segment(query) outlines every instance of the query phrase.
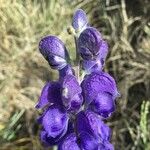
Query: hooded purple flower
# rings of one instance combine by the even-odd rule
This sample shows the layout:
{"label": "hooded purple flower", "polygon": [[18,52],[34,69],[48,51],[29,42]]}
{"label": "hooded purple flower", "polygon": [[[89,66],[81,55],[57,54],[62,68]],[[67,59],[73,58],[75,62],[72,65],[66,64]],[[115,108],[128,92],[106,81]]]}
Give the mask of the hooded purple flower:
{"label": "hooded purple flower", "polygon": [[62,108],[55,105],[53,105],[49,107],[42,115],[38,120],[39,123],[42,124],[42,128],[43,128],[41,135],[42,140],[46,142],[45,143],[50,140],[54,141],[53,142],[49,144],[53,144],[57,141],[63,136],[64,136],[67,131],[68,125],[68,121],[69,119],[67,114],[65,110]]}
{"label": "hooded purple flower", "polygon": [[68,54],[66,48],[64,44],[60,39],[55,36],[48,36],[44,37],[40,42],[39,45],[39,49],[41,53],[45,58],[48,62],[50,66],[54,69],[58,69],[59,70],[63,68],[67,65]]}
{"label": "hooded purple flower", "polygon": [[53,103],[58,104],[62,105],[61,104],[61,89],[60,89],[61,87],[59,82],[47,82],[45,86],[44,86],[42,90],[41,95],[37,104],[36,103],[36,107],[37,109],[42,108],[48,104],[55,104]]}
{"label": "hooded purple flower", "polygon": [[111,145],[109,141],[110,139],[110,131],[109,127],[104,124],[97,115],[90,111],[86,111],[86,112],[81,111],[77,116],[76,125],[76,133],[72,133],[66,136],[59,145],[59,150],[69,150],[67,149],[74,150],[113,150],[113,146]]}
{"label": "hooded purple flower", "polygon": [[107,118],[115,109],[115,100],[118,95],[118,93],[115,81],[109,74],[102,72],[94,72],[86,76],[85,77],[84,81],[83,81],[81,86],[82,86],[83,93],[86,105],[88,106],[89,104],[90,109],[91,109],[95,112],[99,114],[105,118]]}
{"label": "hooded purple flower", "polygon": [[110,140],[111,132],[110,128],[106,125],[104,123],[98,115],[93,112],[89,110],[85,111],[86,112],[81,111],[77,116],[77,129],[80,135],[81,132],[86,132],[102,142],[104,141],[108,141]]}
{"label": "hooded purple flower", "polygon": [[94,60],[92,59],[88,60],[84,59],[82,61],[82,65],[83,71],[84,69],[87,73],[88,74],[93,73],[91,72],[101,71],[102,71],[102,70],[104,66],[105,60],[108,53],[108,46],[107,42],[103,40],[100,47],[98,56],[96,56]]}
{"label": "hooded purple flower", "polygon": [[[99,150],[99,148],[103,146],[104,147],[108,147],[108,145],[111,145],[110,142],[109,143],[111,133],[110,128],[106,125],[104,123],[99,117],[99,116],[91,111],[87,111],[83,112],[80,112],[77,116],[77,129],[80,142],[80,145],[83,149],[88,150]],[[110,150],[113,150],[113,145],[112,148],[108,149]],[[105,149],[107,150],[107,148]]]}

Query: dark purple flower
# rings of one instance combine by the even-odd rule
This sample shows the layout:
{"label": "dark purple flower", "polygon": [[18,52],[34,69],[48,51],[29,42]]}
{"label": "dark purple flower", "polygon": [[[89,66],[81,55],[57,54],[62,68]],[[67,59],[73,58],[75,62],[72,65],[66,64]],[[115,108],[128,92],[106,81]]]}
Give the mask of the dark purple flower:
{"label": "dark purple flower", "polygon": [[93,72],[90,74],[85,76],[84,82],[83,80],[81,87],[82,86],[83,93],[86,105],[88,106],[90,104],[92,105],[88,107],[91,107],[93,111],[95,111],[104,117],[107,116],[107,117],[113,112],[115,108],[114,107],[114,102],[116,98],[118,95],[118,93],[115,81],[109,74],[102,72]]}
{"label": "dark purple flower", "polygon": [[90,109],[95,112],[99,114],[103,117],[106,118],[110,116],[113,111],[114,113],[115,109],[115,103],[114,99],[113,99],[111,94],[107,92],[101,92],[101,94],[100,92],[91,103],[89,106],[89,110]]}
{"label": "dark purple flower", "polygon": [[65,110],[62,109],[62,108],[55,105],[53,105],[49,107],[42,115],[38,120],[41,124],[43,128],[43,130],[47,133],[47,137],[52,138],[56,140],[55,138],[59,138],[58,139],[64,135],[67,131],[68,125],[68,121],[69,119],[67,114]]}
{"label": "dark purple flower", "polygon": [[81,107],[83,100],[82,96],[81,94],[82,90],[75,76],[73,75],[67,75],[63,78],[62,83],[62,100],[63,104],[67,110],[74,111],[80,110],[78,109]]}
{"label": "dark purple flower", "polygon": [[95,138],[91,135],[86,132],[84,132],[84,131],[80,133],[78,137],[77,136],[75,133],[72,133],[66,136],[59,145],[58,150],[98,150],[99,144]]}
{"label": "dark purple flower", "polygon": [[60,39],[55,36],[48,36],[44,37],[40,42],[39,45],[39,49],[41,53],[45,58],[48,62],[50,66],[54,69],[58,69],[59,70],[65,67],[67,64],[66,60],[68,59],[68,54],[66,48],[64,44]]}
{"label": "dark purple flower", "polygon": [[44,86],[42,90],[41,95],[38,102],[35,107],[39,109],[40,108],[42,108],[48,104],[55,104],[53,103],[57,104],[56,103],[61,105],[61,86],[59,82],[47,82],[45,86]]}
{"label": "dark purple flower", "polygon": [[99,34],[98,30],[92,27],[89,27],[85,29],[80,35],[78,41],[78,45],[79,51],[81,55],[82,58],[86,60],[93,60],[98,56],[101,44],[102,44],[102,37],[100,33]]}
{"label": "dark purple flower", "polygon": [[82,9],[78,9],[74,14],[73,16],[72,25],[76,32],[80,32],[86,28],[88,23],[87,17],[85,13]]}
{"label": "dark purple flower", "polygon": [[81,132],[86,132],[94,137],[98,139],[100,139],[100,141],[108,141],[110,140],[111,132],[110,128],[106,125],[104,123],[98,115],[91,111],[88,110],[84,112],[80,112],[77,116],[77,129],[80,135]]}
{"label": "dark purple flower", "polygon": [[[44,145],[45,146],[51,146],[55,145],[59,143],[63,143],[61,142],[64,141],[64,135],[68,135],[73,132],[74,127],[73,126],[72,122],[69,122],[68,125],[67,133],[65,129],[61,134],[54,138],[50,136],[48,136],[48,134],[43,128],[40,133],[40,138],[42,142]],[[41,123],[41,120],[40,121]]]}
{"label": "dark purple flower", "polygon": [[[77,116],[77,120],[76,123],[78,135],[80,147],[81,147],[86,150],[98,150],[100,146],[101,147],[104,146],[104,147],[110,144],[110,141],[109,143],[111,133],[110,128],[106,125],[104,123],[99,117],[99,116],[91,111],[84,111],[86,112],[81,111]],[[107,145],[106,144],[107,142]]]}

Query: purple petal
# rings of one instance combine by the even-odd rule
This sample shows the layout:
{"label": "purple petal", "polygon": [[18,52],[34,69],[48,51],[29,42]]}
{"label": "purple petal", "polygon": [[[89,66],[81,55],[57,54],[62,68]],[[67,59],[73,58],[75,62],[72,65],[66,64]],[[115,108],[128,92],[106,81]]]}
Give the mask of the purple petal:
{"label": "purple petal", "polygon": [[38,109],[39,108],[41,108],[45,106],[49,103],[50,103],[48,96],[49,94],[49,87],[51,87],[51,83],[50,82],[46,83],[46,84],[43,88],[41,94],[41,95],[38,102],[35,107]]}
{"label": "purple petal", "polygon": [[45,145],[43,146],[48,146],[46,147],[51,146],[57,144],[57,140],[55,138],[49,137],[48,136],[46,131],[42,130],[40,134],[40,136],[41,142]]}
{"label": "purple petal", "polygon": [[110,143],[107,141],[103,142],[105,143],[100,143],[98,149],[99,150],[114,150],[114,146]]}
{"label": "purple petal", "polygon": [[86,150],[98,150],[98,144],[99,146],[98,140],[88,133],[86,132],[81,132],[79,136],[80,142],[79,140],[81,149]]}
{"label": "purple petal", "polygon": [[66,64],[67,55],[68,55],[65,45],[64,47],[64,43],[58,38],[54,36],[47,36],[45,37],[40,41],[39,45],[39,49],[41,53],[49,63],[52,68],[57,69],[61,69],[66,66],[67,62]]}
{"label": "purple petal", "polygon": [[[68,119],[69,119],[66,112],[60,108],[53,105],[54,106],[50,106],[47,110],[42,116],[41,119],[42,117],[41,121],[42,119],[42,125],[44,129],[47,133],[49,137],[51,137],[55,138],[61,134],[62,134],[63,131],[67,132],[65,131],[67,131],[68,123]],[[65,134],[64,132],[63,135]]]}
{"label": "purple petal", "polygon": [[88,110],[88,111],[85,112],[86,118],[88,119],[88,123],[93,133],[96,137],[101,139],[103,141],[107,141],[105,140],[109,141],[111,136],[111,131],[109,127],[105,124],[104,123],[100,118],[98,115],[93,112]]}
{"label": "purple petal", "polygon": [[59,75],[60,79],[65,77],[67,75],[74,75],[75,74],[74,71],[70,65],[66,65],[65,67],[60,70],[59,71]]}
{"label": "purple petal", "polygon": [[101,44],[102,44],[102,37],[100,33],[99,34],[98,30],[92,27],[89,27],[85,29],[80,35],[78,41],[79,52],[80,52],[82,58],[87,60],[91,59],[95,59],[98,56]]}
{"label": "purple petal", "polygon": [[100,115],[105,118],[109,117],[112,113],[113,112],[115,111],[115,103],[113,99],[112,100],[112,95],[110,93],[104,92],[103,93],[99,93],[95,99],[93,100],[89,106],[91,109],[92,110]]}
{"label": "purple petal", "polygon": [[83,70],[85,70],[87,74],[89,74],[96,71],[101,71],[103,67],[101,66],[103,66],[100,60],[98,59],[96,60],[83,60],[82,63]]}
{"label": "purple petal", "polygon": [[76,123],[76,128],[78,133],[79,143],[81,148],[85,150],[87,149],[88,150],[101,150],[106,149],[106,150],[113,147],[109,142],[111,134],[110,128],[102,121],[98,115],[91,111],[88,110],[84,112],[82,110],[79,114],[78,112]]}
{"label": "purple petal", "polygon": [[77,119],[76,124],[77,130],[80,135],[81,132],[85,132],[93,136],[94,138],[99,139],[102,141],[109,140],[110,140],[111,133],[110,128],[106,125],[104,123],[99,117],[98,115],[93,112],[88,110],[89,111],[84,112],[80,112],[77,116]]}
{"label": "purple petal", "polygon": [[75,94],[73,98],[71,98],[71,99],[70,103],[71,101],[70,105],[70,109],[69,110],[73,112],[77,112],[80,108],[82,104],[83,100],[83,98],[81,94]]}
{"label": "purple petal", "polygon": [[44,86],[42,90],[41,95],[38,102],[36,106],[35,106],[37,109],[42,108],[48,104],[56,103],[60,103],[61,97],[60,89],[60,85],[59,82],[47,82],[45,86]]}
{"label": "purple petal", "polygon": [[63,80],[62,83],[62,98],[63,104],[66,108],[68,110],[74,110],[79,109],[79,108],[81,105],[83,101],[81,94],[81,88],[75,76],[73,75],[66,75]]}
{"label": "purple petal", "polygon": [[80,150],[80,149],[77,143],[76,135],[73,133],[72,133],[68,135],[67,136],[59,145],[58,150]]}
{"label": "purple petal", "polygon": [[53,55],[49,55],[48,59],[49,65],[50,65],[52,69],[58,69],[59,70],[64,68],[67,64],[66,60],[58,56]]}
{"label": "purple petal", "polygon": [[83,95],[87,106],[89,104],[97,97],[98,93],[101,93],[106,92],[111,94],[112,96],[113,101],[118,95],[118,93],[115,81],[109,74],[102,72],[93,72],[90,74],[85,76],[85,77],[81,85],[82,87]]}
{"label": "purple petal", "polygon": [[86,28],[88,22],[86,14],[82,9],[78,9],[74,14],[73,17],[72,24],[73,28],[77,31],[75,32],[81,31]]}
{"label": "purple petal", "polygon": [[90,125],[87,117],[86,116],[85,112],[81,111],[81,112],[77,114],[76,123],[76,127],[79,134],[82,132],[86,132],[92,135],[93,133],[92,128],[91,130],[91,125]]}
{"label": "purple petal", "polygon": [[[72,123],[70,121],[68,124],[68,130],[67,128],[61,133],[61,134],[54,138],[50,136],[48,136],[47,132],[44,130],[43,129],[40,133],[40,138],[42,142],[44,145],[45,146],[50,146],[58,144],[57,145],[60,143],[61,143],[62,140],[63,142],[65,133],[67,135],[71,133],[73,133],[73,129],[74,131]],[[67,129],[67,133],[66,130],[66,129]]]}
{"label": "purple petal", "polygon": [[102,66],[103,66],[108,53],[108,46],[107,42],[103,40],[100,47],[99,54],[98,58],[99,60],[102,64]]}

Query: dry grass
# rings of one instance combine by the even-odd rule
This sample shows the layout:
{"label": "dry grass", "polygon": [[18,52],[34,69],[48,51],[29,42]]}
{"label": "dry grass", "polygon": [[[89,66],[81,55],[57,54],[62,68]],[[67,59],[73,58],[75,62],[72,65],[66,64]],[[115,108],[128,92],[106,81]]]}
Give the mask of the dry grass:
{"label": "dry grass", "polygon": [[[40,1],[36,0],[7,0],[0,0],[0,134],[1,138],[0,143],[0,149],[11,149],[15,150],[22,149],[31,149],[40,150],[42,148],[38,140],[38,129],[35,122],[36,114],[34,107],[40,93],[41,88],[47,80],[53,79],[57,79],[56,72],[52,71],[46,62],[41,56],[38,51],[38,42],[42,36],[49,34],[58,35],[66,44],[73,57],[74,55],[74,50],[73,37],[67,34],[67,27],[70,26],[71,16],[76,8],[82,8],[86,11],[93,26],[97,27],[108,41],[110,46],[110,51],[105,70],[114,75],[118,83],[122,96],[117,105],[117,111],[108,123],[110,124],[113,129],[113,142],[115,145],[116,149],[126,150],[131,149],[141,150],[145,147],[143,140],[142,130],[146,129],[150,131],[150,120],[146,118],[148,128],[143,127],[141,128],[140,120],[141,116],[140,109],[143,100],[148,100],[150,97],[149,93],[150,87],[150,62],[149,64],[150,56],[150,24],[148,18],[148,9],[149,11],[148,1],[134,0],[133,2],[139,1],[136,4],[136,10],[130,3],[132,2],[125,3],[125,0],[118,2],[115,0],[111,1],[107,0],[105,2],[97,0],[91,1],[92,0],[84,1],[78,0],[71,3],[67,0],[58,1],[56,0],[44,0]],[[147,138],[146,142],[149,143],[150,139]],[[142,104],[146,107],[147,105]]]}

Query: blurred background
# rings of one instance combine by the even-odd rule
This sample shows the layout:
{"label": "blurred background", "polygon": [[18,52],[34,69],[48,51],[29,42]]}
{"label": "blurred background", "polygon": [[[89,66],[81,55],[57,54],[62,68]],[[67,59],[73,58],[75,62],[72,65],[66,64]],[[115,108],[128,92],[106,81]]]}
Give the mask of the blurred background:
{"label": "blurred background", "polygon": [[71,18],[74,12],[77,8],[81,8],[87,13],[90,24],[98,29],[102,33],[104,38],[108,41],[110,49],[109,55],[107,58],[105,71],[110,73],[116,79],[121,95],[120,99],[117,102],[117,110],[107,122],[113,130],[112,138],[112,142],[115,146],[115,150],[150,150],[150,21],[150,0],[0,0],[0,150],[44,150],[39,140],[39,128],[36,122],[36,120],[38,113],[34,108],[40,94],[41,90],[47,80],[55,80],[58,78],[55,71],[51,70],[48,64],[41,55],[38,50],[38,43],[41,37],[50,34],[56,35],[63,40],[71,55],[74,60],[75,48],[73,37],[67,33],[67,29],[71,24]]}

